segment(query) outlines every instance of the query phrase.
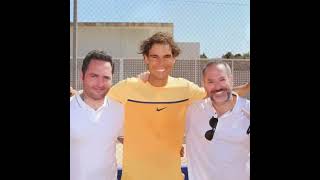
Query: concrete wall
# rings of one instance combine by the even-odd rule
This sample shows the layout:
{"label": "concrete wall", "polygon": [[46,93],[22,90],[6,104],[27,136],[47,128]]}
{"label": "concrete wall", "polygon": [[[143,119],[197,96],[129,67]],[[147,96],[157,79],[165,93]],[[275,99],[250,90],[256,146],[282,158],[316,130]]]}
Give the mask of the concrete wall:
{"label": "concrete wall", "polygon": [[[79,23],[78,26],[78,57],[82,57],[86,55],[90,50],[95,49],[99,49],[104,50],[115,58],[121,58],[125,57],[130,58],[141,58],[142,54],[138,54],[139,50],[139,45],[141,41],[149,37],[156,32],[160,31],[173,32],[173,23]],[[72,47],[73,38],[72,34],[73,30],[72,24],[70,24],[70,54],[72,55],[73,51]]]}
{"label": "concrete wall", "polygon": [[[78,57],[84,57],[90,50],[95,49],[99,49],[104,50],[114,58],[141,58],[142,54],[138,54],[141,41],[149,37],[155,33],[159,31],[163,31],[173,33],[173,23],[78,23],[78,35],[77,33],[78,41]],[[178,58],[181,59],[198,59],[200,55],[200,43],[196,42],[177,42],[182,51]],[[71,22],[70,27],[70,54],[72,57],[73,51],[73,27]]]}
{"label": "concrete wall", "polygon": [[178,57],[178,59],[182,59],[189,60],[199,59],[200,57],[200,43],[198,42],[179,42],[177,43],[181,50],[181,54]]}

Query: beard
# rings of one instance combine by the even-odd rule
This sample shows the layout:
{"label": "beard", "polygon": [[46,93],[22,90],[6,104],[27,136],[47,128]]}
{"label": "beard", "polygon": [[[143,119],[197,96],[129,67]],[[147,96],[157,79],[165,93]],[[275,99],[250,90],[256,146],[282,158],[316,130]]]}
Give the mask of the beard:
{"label": "beard", "polygon": [[226,92],[226,96],[227,96],[225,100],[222,102],[227,102],[231,100],[232,96],[232,92],[231,90],[226,88],[223,88],[221,89],[210,91],[210,98],[212,102],[214,102],[218,103],[215,99],[215,97],[214,97],[216,93],[218,93],[224,91]]}

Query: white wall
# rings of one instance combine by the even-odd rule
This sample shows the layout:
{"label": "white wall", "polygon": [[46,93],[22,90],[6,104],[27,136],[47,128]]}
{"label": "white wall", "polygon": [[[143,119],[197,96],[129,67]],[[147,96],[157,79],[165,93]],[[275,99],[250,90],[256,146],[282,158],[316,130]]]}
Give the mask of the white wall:
{"label": "white wall", "polygon": [[[106,23],[101,25],[97,24],[79,24],[77,38],[78,36],[78,57],[84,57],[90,50],[95,49],[99,49],[104,50],[114,58],[120,58],[124,57],[133,58],[141,58],[142,54],[138,54],[141,41],[149,37],[156,32],[161,31],[173,32],[173,25],[159,25],[137,24],[123,23],[119,25],[111,23],[106,25]],[[70,24],[70,56],[73,52],[72,46],[73,32],[73,28]]]}
{"label": "white wall", "polygon": [[181,54],[178,57],[178,59],[182,59],[191,60],[199,59],[200,57],[200,43],[198,42],[179,42],[177,43],[181,50]]}

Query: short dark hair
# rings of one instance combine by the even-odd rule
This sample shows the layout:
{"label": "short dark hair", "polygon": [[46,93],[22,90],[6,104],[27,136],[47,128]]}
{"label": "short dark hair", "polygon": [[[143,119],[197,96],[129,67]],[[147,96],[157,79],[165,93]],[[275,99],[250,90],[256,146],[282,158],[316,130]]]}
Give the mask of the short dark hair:
{"label": "short dark hair", "polygon": [[83,75],[85,75],[85,71],[86,72],[91,61],[94,59],[103,61],[108,62],[111,64],[112,70],[112,75],[114,72],[114,65],[112,61],[112,57],[108,55],[107,55],[105,51],[97,50],[93,50],[89,52],[86,56],[83,61],[82,67],[82,71]]}
{"label": "short dark hair", "polygon": [[166,32],[158,32],[156,33],[147,39],[142,42],[140,46],[140,52],[138,53],[145,55],[149,55],[149,51],[155,43],[156,44],[168,44],[171,48],[173,57],[177,57],[180,53],[181,50],[180,49],[174,41],[172,35]]}

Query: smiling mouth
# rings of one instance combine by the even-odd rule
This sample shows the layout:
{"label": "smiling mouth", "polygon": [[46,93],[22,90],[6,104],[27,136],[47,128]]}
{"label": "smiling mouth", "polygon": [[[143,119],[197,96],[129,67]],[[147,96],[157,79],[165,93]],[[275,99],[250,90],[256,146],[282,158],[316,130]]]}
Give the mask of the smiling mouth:
{"label": "smiling mouth", "polygon": [[160,72],[164,72],[166,70],[164,69],[158,69],[155,71]]}
{"label": "smiling mouth", "polygon": [[219,92],[216,92],[214,93],[219,95],[223,93],[225,91],[217,91]]}

